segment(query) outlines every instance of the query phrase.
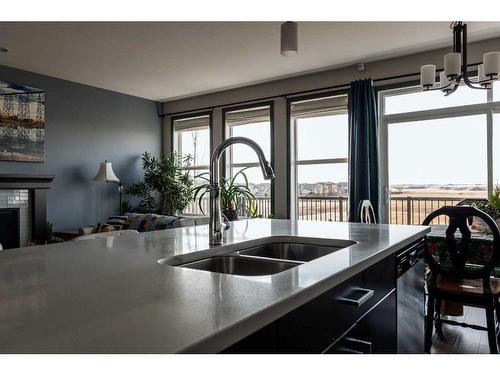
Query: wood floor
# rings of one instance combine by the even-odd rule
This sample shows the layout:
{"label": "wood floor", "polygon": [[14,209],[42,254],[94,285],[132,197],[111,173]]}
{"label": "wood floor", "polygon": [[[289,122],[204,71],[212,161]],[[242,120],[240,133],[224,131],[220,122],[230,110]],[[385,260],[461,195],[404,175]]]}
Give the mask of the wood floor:
{"label": "wood floor", "polygon": [[[470,354],[489,353],[488,339],[486,331],[481,331],[444,324],[443,329],[444,336],[440,337],[434,332],[432,344],[431,353],[446,354],[454,353],[455,354]],[[464,306],[464,315],[459,317],[448,317],[448,319],[471,324],[486,326],[484,309]]]}

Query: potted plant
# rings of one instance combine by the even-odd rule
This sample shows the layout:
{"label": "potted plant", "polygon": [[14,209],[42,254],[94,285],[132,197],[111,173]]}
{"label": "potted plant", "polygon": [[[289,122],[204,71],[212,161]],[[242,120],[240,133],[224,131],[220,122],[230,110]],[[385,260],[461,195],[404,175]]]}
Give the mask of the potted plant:
{"label": "potted plant", "polygon": [[187,156],[183,157],[174,152],[169,157],[162,153],[158,159],[147,152],[142,155],[142,161],[144,172],[144,180],[133,185],[126,189],[125,193],[137,197],[141,199],[139,206],[134,209],[134,211],[144,213],[158,213],[164,215],[174,215],[183,211],[191,201],[193,197],[193,178],[190,176],[185,168],[190,166],[191,157]]}
{"label": "potted plant", "polygon": [[[494,189],[492,194],[490,194],[487,201],[476,201],[471,205],[485,212],[493,218],[499,227],[500,225],[500,185],[495,185]],[[481,220],[477,218],[474,218],[474,224],[478,230],[485,232],[490,232],[489,227]]]}
{"label": "potted plant", "polygon": [[[256,198],[250,190],[247,177],[244,171],[250,167],[246,167],[239,171],[231,178],[227,179],[222,176],[220,187],[220,199],[222,212],[226,218],[230,221],[238,219],[238,213],[244,212],[248,218],[252,218],[256,217],[257,213]],[[197,199],[200,210],[205,214],[203,210],[203,200],[206,194],[210,194],[210,173],[206,172],[194,177],[205,181],[193,189],[195,202]],[[243,183],[236,182],[238,176],[242,177],[244,181]]]}

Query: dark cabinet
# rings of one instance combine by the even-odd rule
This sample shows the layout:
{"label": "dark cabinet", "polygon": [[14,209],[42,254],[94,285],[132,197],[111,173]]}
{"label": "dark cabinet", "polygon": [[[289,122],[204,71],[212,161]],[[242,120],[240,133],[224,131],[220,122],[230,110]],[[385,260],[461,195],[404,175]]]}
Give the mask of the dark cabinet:
{"label": "dark cabinet", "polygon": [[357,321],[395,288],[394,260],[390,257],[379,262],[295,310],[285,316],[278,321],[278,343],[280,351],[287,353],[321,353],[353,325]]}
{"label": "dark cabinet", "polygon": [[353,352],[396,353],[396,322],[395,273],[393,257],[388,257],[314,299],[225,350],[224,353],[322,353]]}
{"label": "dark cabinet", "polygon": [[342,353],[365,354],[374,353],[378,354],[385,353],[396,353],[397,349],[396,324],[395,314],[396,312],[396,304],[395,291],[393,291],[388,295],[363,317],[329,348],[324,352],[328,354],[335,353]]}
{"label": "dark cabinet", "polygon": [[238,342],[221,352],[223,354],[236,354],[240,353],[249,354],[273,354],[279,353],[278,342],[277,320],[275,321],[249,336]]}

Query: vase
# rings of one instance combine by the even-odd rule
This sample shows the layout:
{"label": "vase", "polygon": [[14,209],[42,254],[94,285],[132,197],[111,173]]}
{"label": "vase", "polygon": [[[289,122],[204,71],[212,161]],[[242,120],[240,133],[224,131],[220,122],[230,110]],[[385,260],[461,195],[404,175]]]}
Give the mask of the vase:
{"label": "vase", "polygon": [[229,221],[233,221],[238,219],[238,214],[236,210],[230,209],[223,209],[223,211],[222,211],[224,215]]}

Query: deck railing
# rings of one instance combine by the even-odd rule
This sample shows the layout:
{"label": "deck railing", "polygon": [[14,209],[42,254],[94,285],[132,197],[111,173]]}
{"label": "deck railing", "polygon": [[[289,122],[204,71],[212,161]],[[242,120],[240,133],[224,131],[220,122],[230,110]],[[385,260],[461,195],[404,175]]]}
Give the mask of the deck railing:
{"label": "deck railing", "polygon": [[[397,197],[391,197],[390,212],[390,223],[395,224],[420,224],[429,213],[445,205],[455,205],[468,197],[425,197],[399,196]],[[348,197],[343,196],[337,197],[308,197],[299,197],[298,208],[298,217],[302,220],[325,221],[348,221]],[[270,198],[257,198],[257,215],[266,219],[271,213],[271,203]],[[198,204],[193,202],[189,206],[185,212],[195,214],[201,214]],[[208,198],[202,202],[203,212],[208,215]],[[434,223],[439,224],[447,224],[445,217],[438,217]]]}
{"label": "deck railing", "polygon": [[[271,201],[269,197],[260,197],[256,199],[257,211],[257,216],[265,218],[268,218],[271,213]],[[184,211],[184,213],[193,214],[208,215],[209,211],[209,199],[207,198],[202,200],[202,204],[201,205],[203,210],[200,210],[199,203],[197,202],[191,202],[188,206]]]}
{"label": "deck railing", "polygon": [[[390,223],[395,224],[407,224],[412,225],[417,224],[421,224],[427,215],[433,211],[443,206],[449,205],[452,206],[467,198],[463,197],[417,197],[407,196],[405,197],[391,197],[390,214]],[[443,216],[439,216],[433,222],[433,224],[447,224],[447,218]]]}
{"label": "deck railing", "polygon": [[301,220],[328,221],[348,221],[348,198],[343,196],[335,197],[308,197],[299,197],[298,204],[298,218]]}

